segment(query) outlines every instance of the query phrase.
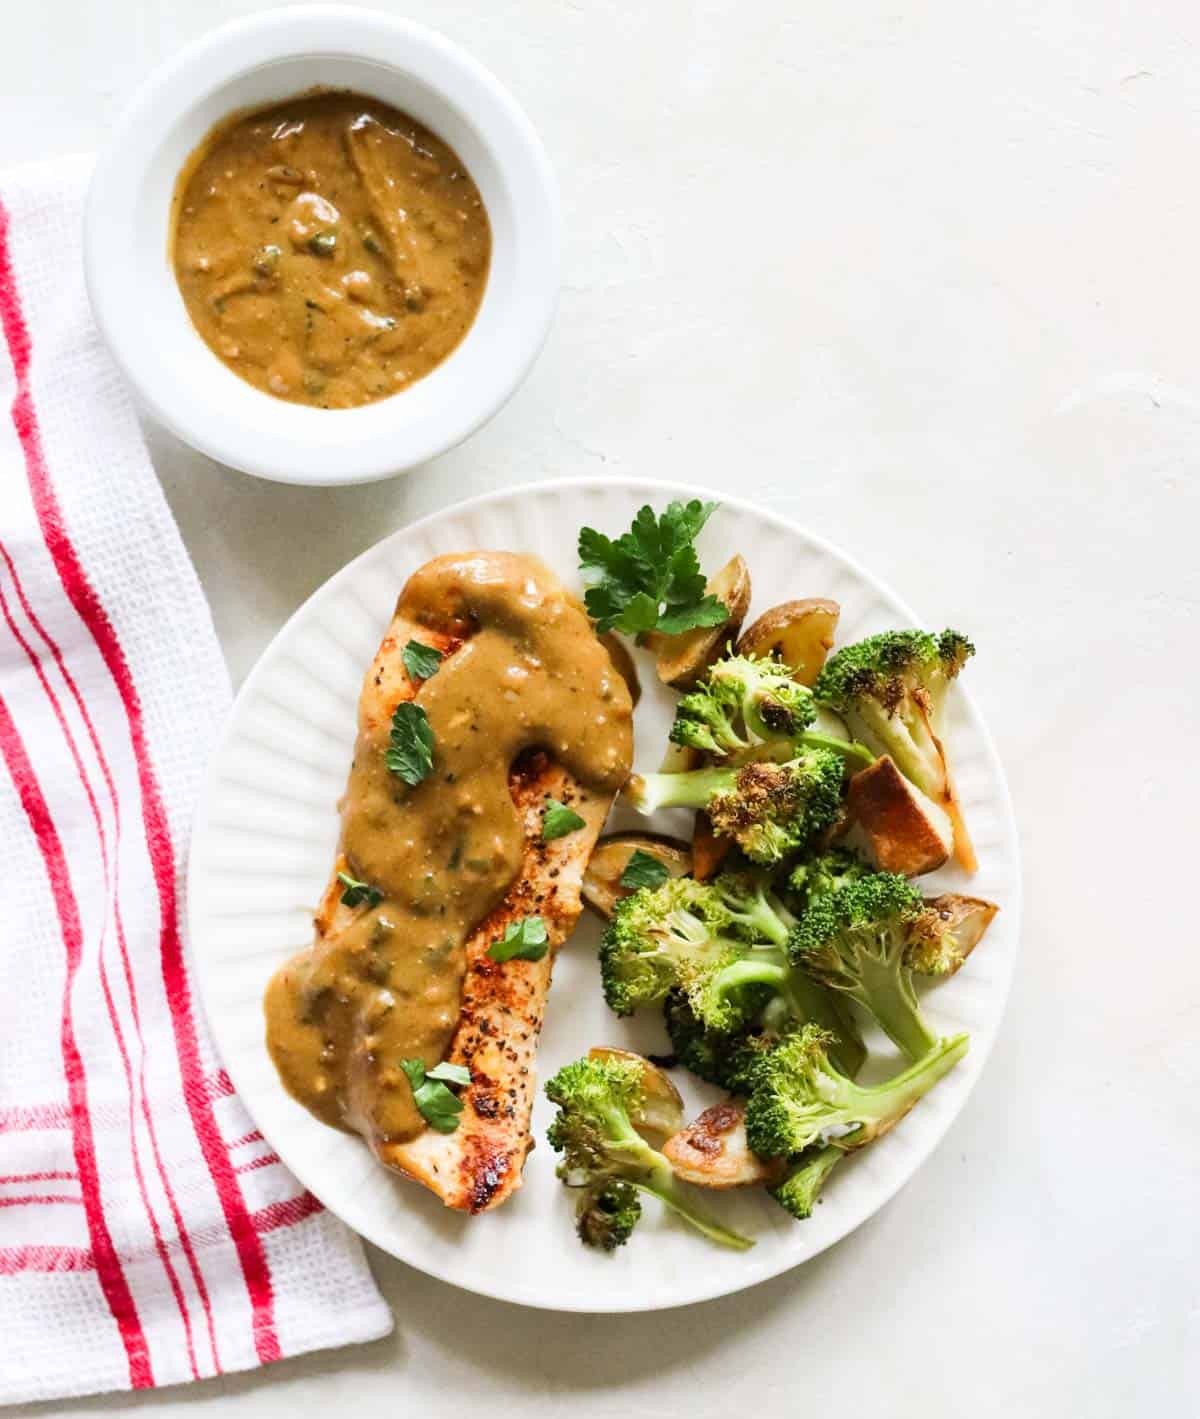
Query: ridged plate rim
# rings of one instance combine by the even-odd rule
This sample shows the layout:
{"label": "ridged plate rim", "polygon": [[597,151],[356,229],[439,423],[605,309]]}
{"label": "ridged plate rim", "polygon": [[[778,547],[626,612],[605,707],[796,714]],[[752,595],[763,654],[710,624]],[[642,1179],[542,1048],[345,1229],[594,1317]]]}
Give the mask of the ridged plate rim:
{"label": "ridged plate rim", "polygon": [[[578,1247],[562,1208],[534,1223],[545,1230],[544,1276],[487,1276],[469,1264],[475,1245],[453,1246],[452,1227],[417,1186],[386,1177],[357,1142],[326,1129],[288,1099],[272,1073],[264,1072],[265,1045],[237,1032],[261,1008],[257,992],[226,1013],[232,966],[215,945],[216,933],[204,906],[213,878],[208,864],[221,839],[213,817],[229,787],[222,777],[239,747],[256,747],[243,721],[282,661],[304,645],[323,607],[378,566],[401,560],[405,542],[435,541],[439,530],[505,505],[547,499],[571,522],[571,499],[595,492],[629,499],[630,506],[694,495],[719,502],[722,515],[758,521],[836,564],[885,605],[896,624],[920,624],[905,602],[877,577],[827,540],[748,500],[696,485],[651,479],[573,478],[497,490],[450,505],[388,535],[333,575],[296,610],[268,645],[238,693],[210,766],[195,823],[187,879],[188,933],[202,996],[222,1060],[254,1121],[299,1181],[329,1209],[377,1247],[433,1276],[478,1294],[537,1308],[588,1313],[622,1313],[670,1308],[731,1294],[781,1274],[843,1239],[892,1198],[930,1156],[965,1105],[991,1050],[1007,1001],[1020,937],[1021,871],[1014,818],[1005,775],[987,727],[965,687],[956,687],[956,715],[965,721],[986,774],[992,813],[1000,824],[1000,877],[1008,876],[1001,914],[979,953],[989,951],[986,1019],[972,1030],[972,1047],[965,1061],[938,1086],[938,1108],[919,1106],[896,1132],[872,1146],[870,1172],[847,1205],[821,1207],[808,1223],[795,1224],[767,1200],[772,1216],[755,1249],[724,1265],[721,1253],[689,1235],[689,1253],[670,1240],[670,1224],[642,1225],[632,1244],[613,1257],[597,1258]],[[635,1264],[636,1244],[675,1248],[684,1264],[657,1268],[671,1284],[618,1291],[622,1279],[646,1279],[649,1251]],[[372,1212],[368,1194],[382,1195],[375,1174],[400,1191],[399,1215],[411,1218],[413,1231],[401,1236]],[[329,744],[328,759],[344,771],[355,728],[350,722],[344,745]],[[546,1166],[548,1151],[542,1142],[527,1166]],[[336,831],[336,804],[327,807],[330,833]],[[566,1271],[577,1277],[573,1285],[553,1285]],[[278,960],[299,942],[281,940]],[[797,588],[793,594],[823,594],[823,587]],[[468,1228],[488,1227],[485,1217],[465,1222]],[[314,901],[324,885],[320,880],[309,888]],[[756,597],[753,615],[772,599]],[[460,549],[452,538],[439,551]],[[579,1053],[596,1040],[579,1039]],[[546,548],[515,548],[545,555]],[[705,559],[714,566],[719,548]]]}

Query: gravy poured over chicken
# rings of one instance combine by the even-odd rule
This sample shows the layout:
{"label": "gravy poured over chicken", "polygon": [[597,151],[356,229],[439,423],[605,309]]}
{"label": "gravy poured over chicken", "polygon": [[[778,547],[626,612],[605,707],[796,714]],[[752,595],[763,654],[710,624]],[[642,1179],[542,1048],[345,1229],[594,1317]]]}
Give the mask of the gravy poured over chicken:
{"label": "gravy poured over chicken", "polygon": [[[632,747],[630,694],[580,606],[536,559],[506,553],[475,552],[439,557],[415,572],[400,596],[395,617],[363,684],[354,758],[344,799],[339,855],[316,922],[315,943],[284,965],[270,983],[265,1000],[268,1046],[288,1091],[324,1122],[362,1134],[382,1161],[432,1186],[452,1206],[482,1211],[517,1187],[528,1140],[535,1049],[552,959],[494,962],[486,952],[508,924],[537,914],[556,947],[579,915],[579,879],[614,796],[629,774]],[[460,1127],[450,1135],[426,1131],[401,1060],[463,1063],[471,1072]],[[433,738],[432,771],[412,787],[387,765],[393,713],[409,699],[424,710]],[[571,804],[585,825],[567,838],[542,842],[541,815],[548,795]],[[401,654],[412,638],[444,653],[433,676],[415,683]],[[367,899],[346,906],[339,870],[372,889]]]}

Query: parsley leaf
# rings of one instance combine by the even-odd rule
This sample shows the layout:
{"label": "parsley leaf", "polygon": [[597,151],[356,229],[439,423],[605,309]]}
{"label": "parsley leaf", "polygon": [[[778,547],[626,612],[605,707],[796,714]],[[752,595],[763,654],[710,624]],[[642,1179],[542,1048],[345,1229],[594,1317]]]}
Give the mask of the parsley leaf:
{"label": "parsley leaf", "polygon": [[340,899],[342,904],[352,907],[363,905],[373,909],[383,898],[383,893],[366,882],[356,879],[346,872],[338,872],[337,877],[345,889]]}
{"label": "parsley leaf", "polygon": [[470,1071],[466,1066],[443,1061],[431,1069],[426,1070],[426,1078],[438,1080],[463,1086],[469,1085],[471,1081]]}
{"label": "parsley leaf", "polygon": [[549,948],[546,927],[541,917],[533,916],[509,923],[501,940],[493,942],[487,953],[491,960],[502,963],[517,959],[532,961],[539,961],[546,955]]}
{"label": "parsley leaf", "polygon": [[397,705],[393,717],[389,748],[386,752],[387,767],[412,787],[424,780],[432,770],[434,738],[425,710],[411,701],[404,701]]}
{"label": "parsley leaf", "polygon": [[619,880],[619,885],[632,890],[644,888],[655,888],[662,885],[669,876],[668,870],[660,860],[638,848],[631,855]]}
{"label": "parsley leaf", "polygon": [[458,1066],[440,1064],[428,1072],[420,1058],[401,1059],[400,1064],[410,1083],[416,1107],[428,1124],[440,1133],[451,1133],[457,1130],[464,1105],[461,1099],[450,1090],[444,1082],[434,1076],[440,1070],[462,1068]]}
{"label": "parsley leaf", "polygon": [[552,798],[548,800],[543,819],[542,837],[544,841],[552,841],[575,831],[584,826],[584,819],[577,813],[559,801]]}
{"label": "parsley leaf", "polygon": [[720,626],[730,618],[728,608],[708,591],[693,543],[717,504],[696,499],[689,502],[672,501],[659,518],[648,504],[640,509],[629,531],[614,540],[589,527],[581,529],[577,546],[581,569],[591,574],[594,584],[587,589],[584,600],[600,634],[616,629],[634,636],[655,630],[671,636],[693,628]]}
{"label": "parsley leaf", "polygon": [[423,644],[411,638],[400,653],[406,671],[413,680],[427,680],[437,673],[443,658],[442,653],[435,648]]}

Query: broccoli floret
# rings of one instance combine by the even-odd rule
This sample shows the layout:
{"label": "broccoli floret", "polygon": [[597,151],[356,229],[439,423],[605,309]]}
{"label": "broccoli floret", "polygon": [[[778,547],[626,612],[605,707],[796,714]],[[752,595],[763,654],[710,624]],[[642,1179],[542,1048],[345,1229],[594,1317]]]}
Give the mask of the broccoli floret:
{"label": "broccoli floret", "polygon": [[766,941],[780,946],[785,945],[797,919],[771,890],[769,878],[760,871],[731,871],[723,872],[711,883],[728,915],[732,930],[750,941]]}
{"label": "broccoli floret", "polygon": [[[829,1051],[840,1069],[851,1078],[861,1069],[866,1053],[861,1036],[848,1009],[837,996],[797,969],[769,983],[760,975],[751,982],[742,981],[730,999],[732,972],[714,981],[707,997],[678,988],[668,995],[663,1009],[667,1028],[678,1061],[701,1078],[738,1093],[747,1089],[751,1065],[761,1054],[798,1027],[810,1021],[819,1025],[835,1040]],[[724,1000],[712,998],[723,985],[727,993]]]}
{"label": "broccoli floret", "polygon": [[576,1217],[577,1232],[584,1244],[605,1251],[613,1251],[628,1240],[641,1216],[642,1210],[637,1191],[632,1184],[621,1181],[610,1181],[595,1189],[581,1188]]}
{"label": "broccoli floret", "polygon": [[[854,1039],[827,993],[792,963],[785,947],[794,920],[781,904],[773,905],[766,891],[746,877],[729,874],[708,885],[685,878],[671,880],[656,889],[642,889],[619,902],[602,939],[600,955],[602,985],[608,1005],[619,1015],[662,1001],[673,988],[681,989],[703,1029],[727,1033],[743,1030],[776,1002],[785,1021],[815,1019],[843,1038]],[[751,937],[748,941],[732,935],[735,930]],[[842,1058],[853,1065],[853,1054]]]}
{"label": "broccoli floret", "polygon": [[822,1146],[813,1145],[796,1160],[781,1183],[770,1189],[771,1194],[796,1220],[804,1220],[810,1217],[825,1182],[833,1168],[845,1155],[845,1150],[832,1144]]}
{"label": "broccoli floret", "polygon": [[905,960],[910,970],[918,974],[939,977],[952,976],[960,967],[964,958],[962,947],[954,932],[946,928],[936,912],[927,906],[914,920],[908,932]]}
{"label": "broccoli floret", "polygon": [[[586,1189],[579,1219],[579,1233],[583,1242],[613,1248],[627,1239],[639,1216],[629,1204],[629,1187],[656,1197],[712,1241],[737,1249],[746,1249],[754,1243],[712,1219],[694,1205],[674,1175],[668,1161],[637,1132],[645,1112],[644,1063],[636,1057],[585,1058],[566,1065],[546,1083],[546,1093],[559,1111],[546,1136],[552,1147],[563,1155],[557,1174],[568,1186]],[[606,1226],[598,1210],[611,1212],[615,1224]]]}
{"label": "broccoli floret", "polygon": [[793,960],[818,981],[860,1003],[910,1060],[921,1058],[933,1048],[937,1039],[922,1017],[906,960],[911,927],[924,905],[919,892],[904,877],[889,873],[871,873],[815,900],[791,936],[789,946]]}
{"label": "broccoli floret", "polygon": [[811,724],[816,713],[812,692],[791,678],[790,669],[777,660],[734,655],[714,663],[700,687],[679,699],[670,740],[720,756],[741,753],[765,741],[794,738]]}
{"label": "broccoli floret", "polygon": [[925,975],[944,978],[955,973],[971,953],[986,931],[998,908],[986,900],[949,893],[927,900],[909,928],[906,961],[912,971]]}
{"label": "broccoli floret", "polygon": [[784,763],[762,760],[735,766],[633,776],[628,787],[632,802],[641,812],[649,814],[661,808],[676,806],[705,809],[717,833],[734,840],[750,860],[769,865],[810,845],[836,818],[840,810],[844,775],[842,756],[826,749],[802,750]]}
{"label": "broccoli floret", "polygon": [[736,1093],[744,1093],[753,1074],[753,1067],[760,1055],[774,1046],[779,1036],[758,1029],[727,1033],[706,1030],[691,1007],[686,994],[678,989],[671,992],[664,1003],[664,1018],[675,1056],[680,1064],[703,1080]]}
{"label": "broccoli floret", "polygon": [[966,1052],[969,1038],[964,1033],[938,1042],[928,1054],[886,1083],[871,1087],[859,1086],[838,1072],[828,1058],[829,1036],[817,1026],[807,1025],[762,1056],[755,1069],[753,1086],[746,1107],[747,1138],[752,1149],[763,1158],[793,1157],[818,1143],[834,1143],[845,1151],[863,1146],[891,1128]]}
{"label": "broccoli floret", "polygon": [[883,632],[838,651],[824,666],[813,688],[817,699],[840,714],[853,734],[878,754],[890,755],[900,771],[950,815],[954,826],[956,856],[967,870],[974,870],[975,859],[958,804],[944,744],[943,715],[946,691],[975,650],[971,642],[958,632],[947,630],[938,635],[916,630]]}
{"label": "broccoli floret", "polygon": [[602,940],[600,955],[602,983],[607,1004],[619,1015],[631,1014],[637,1007],[661,1000],[670,988],[741,954],[741,943],[725,933],[732,920],[713,887],[687,878],[670,879],[657,888],[644,888],[619,901]]}
{"label": "broccoli floret", "polygon": [[684,990],[697,1016],[710,1028],[732,1030],[741,1026],[747,1013],[761,1006],[759,986],[769,992],[786,990],[791,982],[803,979],[780,946],[757,946],[731,934],[736,926],[718,887],[682,877],[652,889],[643,889],[618,903],[602,940],[600,956],[602,985],[608,1005],[619,1015],[662,1001],[673,987]]}
{"label": "broccoli floret", "polygon": [[794,897],[794,904],[802,913],[821,896],[834,891],[869,874],[871,869],[859,858],[844,849],[832,849],[794,866],[787,879],[787,887]]}

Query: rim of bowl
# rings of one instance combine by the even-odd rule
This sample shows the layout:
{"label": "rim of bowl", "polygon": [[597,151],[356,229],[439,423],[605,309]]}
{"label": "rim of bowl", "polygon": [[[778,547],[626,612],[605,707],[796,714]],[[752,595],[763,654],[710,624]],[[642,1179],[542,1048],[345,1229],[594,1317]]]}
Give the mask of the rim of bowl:
{"label": "rim of bowl", "polygon": [[[562,216],[557,183],[542,141],[523,109],[488,69],[447,38],[417,23],[350,6],[314,5],[273,10],[221,25],[186,47],[148,76],[121,113],[93,170],[84,210],[84,269],[92,311],[109,351],[146,411],[198,452],[244,472],[273,481],[320,486],[359,484],[387,478],[420,465],[462,442],[498,412],[522,383],[547,338],[558,298],[562,260]],[[315,411],[257,390],[232,374],[257,397],[297,417],[297,432],[251,427],[193,389],[175,383],[145,335],[144,308],[125,299],[138,290],[137,258],[129,237],[139,189],[173,127],[214,92],[269,65],[308,58],[361,61],[425,86],[468,121],[514,195],[514,247],[531,247],[511,294],[501,347],[480,378],[415,422],[405,416],[406,391],[354,409]],[[315,450],[303,434],[304,414],[340,420],[345,437]],[[447,367],[472,340],[473,324],[455,351],[412,389]],[[210,358],[217,360],[188,319],[188,330]],[[355,417],[365,413],[374,427],[363,436]]]}

